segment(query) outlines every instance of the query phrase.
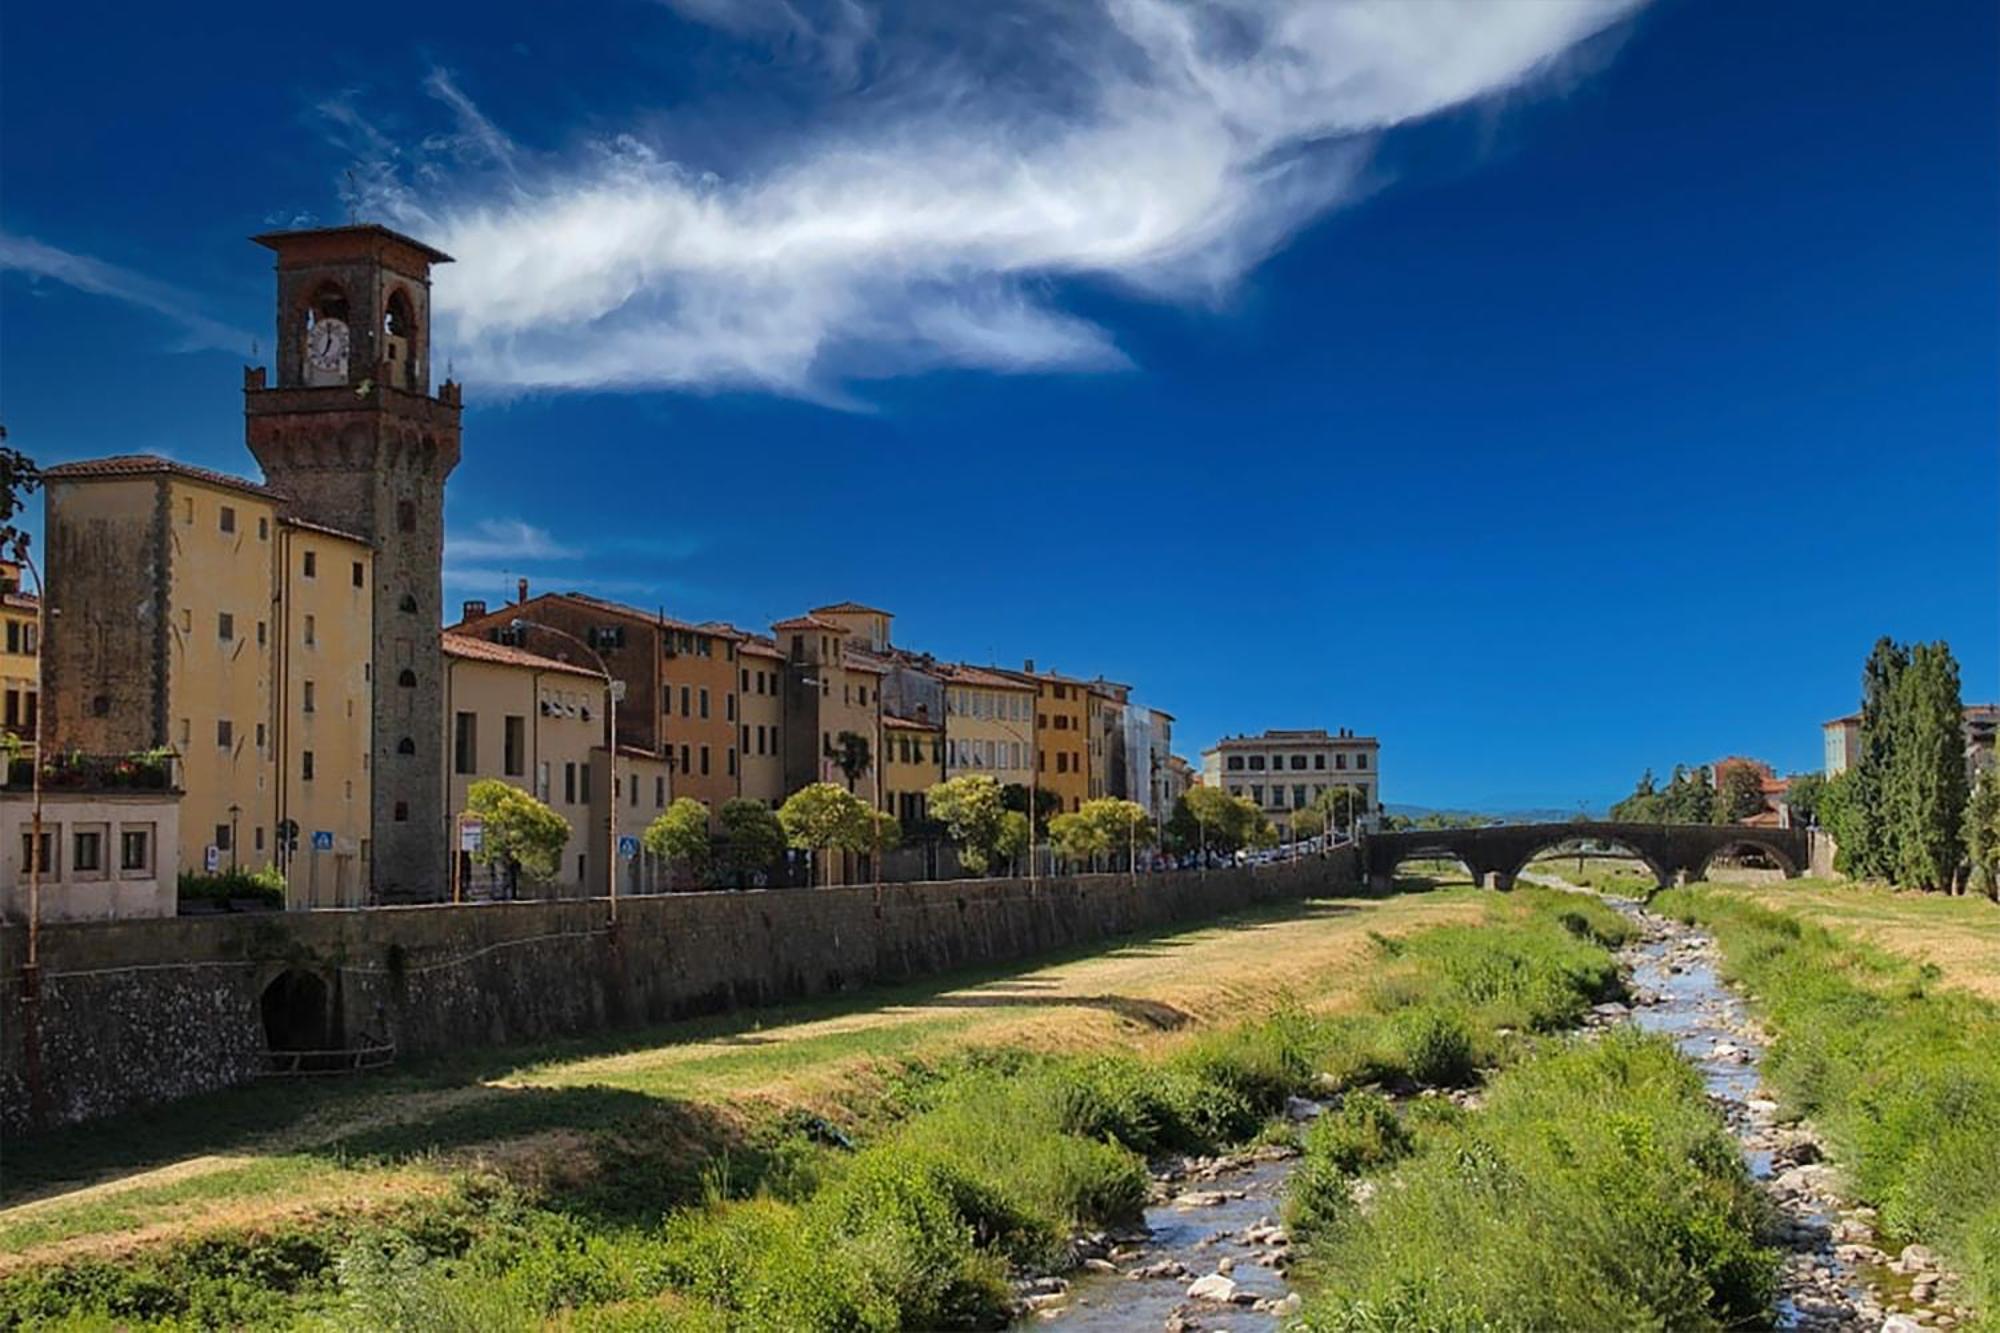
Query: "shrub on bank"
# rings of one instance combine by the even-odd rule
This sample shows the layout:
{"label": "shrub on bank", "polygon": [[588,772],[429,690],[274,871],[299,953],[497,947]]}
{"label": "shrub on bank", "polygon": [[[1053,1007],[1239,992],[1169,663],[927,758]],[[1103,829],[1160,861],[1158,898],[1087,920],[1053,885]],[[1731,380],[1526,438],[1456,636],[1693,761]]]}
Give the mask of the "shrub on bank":
{"label": "shrub on bank", "polygon": [[1349,1171],[1381,1164],[1355,1149],[1348,1128],[1308,1136],[1306,1162],[1292,1200],[1291,1223],[1307,1246],[1307,1273],[1321,1291],[1308,1315],[1314,1329],[1463,1328],[1715,1328],[1762,1319],[1772,1291],[1775,1256],[1755,1244],[1760,1204],[1728,1130],[1705,1100],[1699,1077],[1664,1040],[1621,1029],[1596,1042],[1550,1046],[1498,1075],[1479,1114],[1431,1120],[1414,1155],[1363,1210],[1345,1202]]}
{"label": "shrub on bank", "polygon": [[1856,1198],[1879,1208],[1881,1226],[1892,1243],[1920,1242],[1938,1249],[1968,1281],[1971,1302],[1989,1319],[2000,1313],[2000,1008],[1966,992],[1935,986],[1935,972],[1793,918],[1713,891],[1688,889],[1662,894],[1655,907],[1713,931],[1723,948],[1725,975],[1745,986],[1759,1002],[1776,1037],[1764,1064],[1764,1077],[1792,1110],[1811,1119],[1829,1141]]}

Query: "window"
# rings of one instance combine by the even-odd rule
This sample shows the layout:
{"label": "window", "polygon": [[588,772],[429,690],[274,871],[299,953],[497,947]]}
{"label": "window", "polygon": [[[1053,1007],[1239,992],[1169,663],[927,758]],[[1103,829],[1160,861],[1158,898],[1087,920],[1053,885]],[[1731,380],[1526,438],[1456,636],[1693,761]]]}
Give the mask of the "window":
{"label": "window", "polygon": [[404,593],[399,602],[399,611],[408,614],[416,614],[419,610],[417,599],[411,593]]}
{"label": "window", "polygon": [[564,803],[576,804],[576,766],[574,762],[565,762],[564,767]]}
{"label": "window", "polygon": [[680,688],[680,714],[684,717],[692,716],[691,707],[691,688],[683,684]]}
{"label": "window", "polygon": [[397,753],[402,756],[414,756],[416,752],[416,746],[413,738],[407,736],[398,741]]}
{"label": "window", "polygon": [[702,687],[699,692],[699,716],[703,719],[708,719],[710,715],[710,699],[708,687]]}
{"label": "window", "polygon": [[1359,771],[1368,769],[1368,755],[1365,753],[1360,753],[1356,755],[1356,767]]}
{"label": "window", "polygon": [[1307,787],[1302,784],[1295,784],[1292,788],[1292,803],[1295,808],[1303,808],[1308,804]]}
{"label": "window", "polygon": [[733,722],[737,719],[736,693],[725,694],[725,716],[726,720]]}
{"label": "window", "polygon": [[233,614],[225,612],[218,612],[218,638],[224,641],[231,641],[234,637]]}
{"label": "window", "polygon": [[415,504],[409,500],[400,500],[397,505],[397,523],[399,531],[405,533],[414,533],[417,525]]}
{"label": "window", "polygon": [[587,762],[579,767],[578,788],[579,802],[588,806],[591,800],[591,779],[592,769],[590,764]]}
{"label": "window", "polygon": [[1227,757],[1226,766],[1229,771],[1242,771],[1244,768],[1244,758],[1240,755],[1231,755]]}
{"label": "window", "polygon": [[22,834],[22,862],[25,870],[38,870],[42,876],[54,876],[54,831],[44,826],[38,848],[35,844],[32,830],[24,830]]}
{"label": "window", "polygon": [[1316,753],[1313,757],[1313,767],[1317,770],[1324,770],[1326,767],[1326,755],[1323,753]]}
{"label": "window", "polygon": [[103,872],[104,834],[98,830],[77,830],[72,836],[72,873],[99,873]]}
{"label": "window", "polygon": [[417,684],[417,678],[413,669],[406,667],[399,672],[397,685],[403,688],[414,688]]}
{"label": "window", "polygon": [[525,754],[526,718],[522,715],[506,715],[503,721],[503,774],[507,776],[519,776],[525,773]]}
{"label": "window", "polygon": [[220,851],[228,851],[232,850],[231,826],[227,824],[219,824],[214,827],[213,845]]}
{"label": "window", "polygon": [[310,579],[316,578],[317,570],[316,551],[309,549],[303,553],[302,573],[304,577]]}
{"label": "window", "polygon": [[351,568],[351,575],[352,587],[361,588],[365,586],[364,579],[364,566],[362,562],[354,561]]}
{"label": "window", "polygon": [[302,767],[301,771],[302,781],[314,781],[315,773],[314,751],[309,750],[303,750],[301,754]]}
{"label": "window", "polygon": [[306,646],[312,646],[316,644],[316,617],[309,613],[304,615],[303,624],[303,641]]}
{"label": "window", "polygon": [[[751,692],[751,678],[749,669],[743,667],[740,671],[739,691],[745,693]],[[761,685],[761,672],[760,679]]]}
{"label": "window", "polygon": [[656,775],[655,782],[655,802],[656,808],[663,808],[666,802],[666,781],[664,775]]}
{"label": "window", "polygon": [[1271,790],[1272,807],[1278,809],[1285,809],[1285,788],[1280,785],[1274,785]]}
{"label": "window", "polygon": [[264,723],[260,722],[255,725],[254,732],[254,747],[261,752],[266,746],[266,727]]}
{"label": "window", "polygon": [[258,540],[263,541],[268,540],[269,530],[269,522],[267,517],[260,516],[258,520]]}
{"label": "window", "polygon": [[1301,754],[1295,754],[1290,757],[1290,768],[1294,771],[1303,771],[1306,767],[1306,757]]}
{"label": "window", "polygon": [[195,509],[192,497],[184,497],[183,502],[183,524],[193,524],[195,516]]}
{"label": "window", "polygon": [[629,804],[636,808],[639,802],[639,775],[633,774],[629,782]]}
{"label": "window", "polygon": [[149,829],[136,829],[127,827],[120,831],[120,870],[127,872],[144,872],[151,868],[151,835]]}
{"label": "window", "polygon": [[1335,768],[1339,770],[1343,770],[1347,768],[1347,755],[1344,753],[1338,753],[1334,756],[1335,760]]}
{"label": "window", "polygon": [[408,802],[400,800],[394,803],[393,812],[393,821],[399,823],[408,821]]}
{"label": "window", "polygon": [[710,746],[703,744],[699,749],[699,771],[702,776],[708,776],[711,770],[710,753]]}
{"label": "window", "polygon": [[1253,784],[1250,788],[1252,802],[1261,808],[1264,804],[1263,797],[1263,793],[1264,789],[1261,785]]}
{"label": "window", "polygon": [[460,710],[454,717],[454,772],[461,775],[474,774],[477,769],[476,713]]}
{"label": "window", "polygon": [[233,506],[221,505],[218,512],[219,520],[219,530],[224,533],[234,533],[236,529],[236,512]]}
{"label": "window", "polygon": [[679,752],[679,760],[678,771],[685,774],[690,772],[690,747],[686,744],[681,744]]}
{"label": "window", "polygon": [[1248,757],[1248,766],[1250,770],[1257,771],[1263,771],[1266,765],[1265,757],[1261,755],[1253,755]]}
{"label": "window", "polygon": [[228,719],[218,719],[216,726],[216,740],[218,747],[225,749],[231,748],[233,744],[233,722]]}
{"label": "window", "polygon": [[267,622],[261,619],[256,622],[256,640],[259,647],[265,646],[267,642]]}
{"label": "window", "polygon": [[316,711],[316,691],[315,682],[308,679],[303,682],[302,697],[302,711],[309,714]]}
{"label": "window", "polygon": [[737,748],[733,746],[727,749],[727,775],[733,777],[737,775]]}

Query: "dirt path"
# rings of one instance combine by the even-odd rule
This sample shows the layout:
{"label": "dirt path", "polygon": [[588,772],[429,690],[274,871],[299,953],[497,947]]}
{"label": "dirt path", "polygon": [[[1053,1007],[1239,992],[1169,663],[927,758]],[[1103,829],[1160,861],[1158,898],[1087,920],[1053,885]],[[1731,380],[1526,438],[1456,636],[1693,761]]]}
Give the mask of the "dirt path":
{"label": "dirt path", "polygon": [[[85,1157],[75,1185],[55,1186],[0,1210],[0,1273],[87,1254],[114,1253],[216,1229],[279,1221],[329,1204],[363,1209],[434,1187],[471,1162],[501,1163],[516,1177],[534,1177],[538,1155],[574,1155],[606,1097],[627,1105],[691,1106],[724,1120],[775,1105],[831,1110],[884,1059],[1002,1045],[1048,1050],[1151,1047],[1208,1022],[1237,1020],[1292,998],[1328,1009],[1354,1002],[1370,981],[1370,933],[1394,935],[1444,921],[1476,919],[1484,909],[1474,892],[1317,902],[1283,913],[1115,945],[1101,953],[960,986],[887,992],[772,1018],[661,1029],[643,1035],[564,1044],[518,1066],[452,1086],[382,1086],[299,1106],[268,1132],[224,1144],[198,1142],[153,1160],[93,1171]],[[343,1146],[372,1134],[396,1145],[350,1162]]]}

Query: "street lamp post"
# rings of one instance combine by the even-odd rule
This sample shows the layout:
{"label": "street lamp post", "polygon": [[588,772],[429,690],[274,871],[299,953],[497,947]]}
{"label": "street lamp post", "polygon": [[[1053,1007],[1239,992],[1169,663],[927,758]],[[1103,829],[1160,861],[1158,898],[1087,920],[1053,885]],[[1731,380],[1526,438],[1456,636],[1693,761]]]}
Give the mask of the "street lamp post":
{"label": "street lamp post", "polygon": [[605,712],[607,747],[607,821],[606,876],[610,921],[616,925],[618,910],[617,880],[618,874],[617,818],[616,705],[622,693],[622,683],[615,680],[601,654],[584,640],[562,629],[539,622],[516,618],[509,623],[514,630],[539,629],[570,641],[588,653],[596,662],[605,684]]}
{"label": "street lamp post", "polygon": [[238,871],[240,863],[239,834],[240,805],[233,803],[226,809],[230,819],[230,838],[231,870],[232,874]]}

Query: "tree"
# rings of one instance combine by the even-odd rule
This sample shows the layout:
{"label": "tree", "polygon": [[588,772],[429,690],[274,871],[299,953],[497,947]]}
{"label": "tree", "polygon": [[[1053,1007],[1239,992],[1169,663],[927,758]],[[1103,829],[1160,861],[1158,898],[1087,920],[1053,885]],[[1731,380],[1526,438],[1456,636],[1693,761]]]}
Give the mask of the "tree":
{"label": "tree", "polygon": [[497,779],[482,779],[471,783],[467,795],[467,813],[479,818],[484,825],[480,848],[471,855],[477,864],[500,864],[506,871],[510,888],[515,887],[521,874],[541,883],[555,878],[572,831],[566,819],[525,790]]}
{"label": "tree", "polygon": [[1857,772],[1851,768],[1825,781],[1819,798],[1818,811],[1821,825],[1833,838],[1836,848],[1835,866],[1842,873],[1857,876],[1865,875],[1856,849],[1867,845],[1867,835],[1863,828],[1867,817],[1860,804]]}
{"label": "tree", "polygon": [[1666,789],[1660,794],[1658,812],[1659,822],[1688,824],[1710,822],[1714,806],[1714,790],[1708,766],[1701,766],[1691,771],[1677,763]]}
{"label": "tree", "polygon": [[874,828],[871,809],[847,790],[835,784],[821,782],[805,787],[787,799],[777,814],[791,846],[813,852],[816,862],[819,854],[830,850],[863,851],[871,845]]}
{"label": "tree", "polygon": [[1827,783],[1823,775],[1811,772],[1791,774],[1787,779],[1787,789],[1783,800],[1790,809],[1795,823],[1813,825],[1819,822],[1821,802]]}
{"label": "tree", "polygon": [[1862,877],[1894,878],[1898,859],[1897,842],[1899,831],[1888,810],[1889,771],[1894,744],[1895,718],[1900,679],[1909,663],[1909,651],[1886,636],[1877,641],[1864,665],[1858,744],[1852,770],[1848,827],[1837,835],[1848,872]]}
{"label": "tree", "polygon": [[1198,827],[1197,845],[1211,852],[1231,853],[1246,845],[1260,812],[1246,800],[1232,795],[1219,787],[1199,786],[1188,789],[1185,798],[1190,815]]}
{"label": "tree", "polygon": [[1123,854],[1135,860],[1137,848],[1151,846],[1154,840],[1154,831],[1151,819],[1136,802],[1120,798],[1108,797],[1084,801],[1077,813],[1097,831],[1103,846],[1100,853]]}
{"label": "tree", "polygon": [[1109,841],[1102,826],[1094,822],[1079,811],[1060,814],[1048,823],[1048,831],[1050,842],[1056,852],[1068,862],[1075,864],[1089,865],[1109,848]]}
{"label": "tree", "polygon": [[950,779],[932,786],[926,797],[931,815],[945,826],[948,836],[958,846],[960,863],[975,875],[989,872],[998,852],[1006,813],[1002,803],[1000,784],[986,775],[970,774]]}
{"label": "tree", "polygon": [[698,880],[705,872],[710,858],[709,811],[703,803],[690,797],[676,798],[642,833],[642,842],[647,850],[667,863],[670,882],[672,868],[677,864]]}
{"label": "tree", "polygon": [[1359,819],[1368,813],[1368,805],[1363,789],[1344,784],[1327,788],[1315,797],[1311,806],[1321,814],[1323,822],[1337,831],[1345,831],[1351,834],[1358,824]]}
{"label": "tree", "polygon": [[843,730],[834,739],[832,757],[845,778],[848,791],[852,792],[857,781],[870,770],[872,763],[870,743],[867,737],[857,733]]}
{"label": "tree", "polygon": [[1949,889],[1955,881],[1961,853],[1960,825],[1968,799],[1964,758],[1963,713],[1958,666],[1946,643],[1914,644],[1894,685],[1888,719],[1889,745],[1882,792],[1884,817],[1891,831],[1892,877],[1899,883],[1928,890]]}
{"label": "tree", "polygon": [[761,802],[745,798],[734,798],[723,803],[718,813],[723,838],[719,865],[740,888],[757,874],[769,872],[782,856],[786,843],[786,834],[777,814]]}
{"label": "tree", "polygon": [[1326,812],[1315,804],[1294,811],[1291,817],[1290,824],[1295,840],[1308,840],[1319,836],[1325,831],[1328,821]]}
{"label": "tree", "polygon": [[1655,823],[1666,822],[1663,815],[1664,798],[1657,789],[1653,771],[1649,767],[1643,773],[1630,796],[1613,805],[1609,812],[1610,819],[1617,822],[1642,823]]}
{"label": "tree", "polygon": [[[13,520],[25,506],[27,497],[40,487],[40,474],[37,466],[26,454],[0,443],[0,553],[15,557],[27,540],[27,535],[14,525]],[[0,427],[0,442],[6,439],[4,427]]]}
{"label": "tree", "polygon": [[[1062,811],[1062,799],[1058,794],[1048,789],[1037,786],[1035,790],[1036,818],[1037,826],[1046,827],[1049,820]],[[1005,809],[1026,814],[1028,807],[1028,789],[1024,783],[1008,783],[1001,788],[1002,802]]]}
{"label": "tree", "polygon": [[1761,775],[1754,767],[1741,763],[1728,765],[1712,803],[1712,822],[1718,824],[1736,824],[1744,822],[1764,809]]}
{"label": "tree", "polygon": [[871,811],[872,826],[869,848],[875,852],[889,852],[902,844],[902,826],[895,816],[885,811]]}
{"label": "tree", "polygon": [[1029,851],[1031,844],[1031,832],[1027,816],[1024,812],[1010,810],[1003,813],[1000,833],[994,849],[995,855],[1008,861],[1018,868]]}
{"label": "tree", "polygon": [[2000,770],[1987,769],[1973,786],[1962,825],[1973,887],[1995,901],[2000,903]]}

